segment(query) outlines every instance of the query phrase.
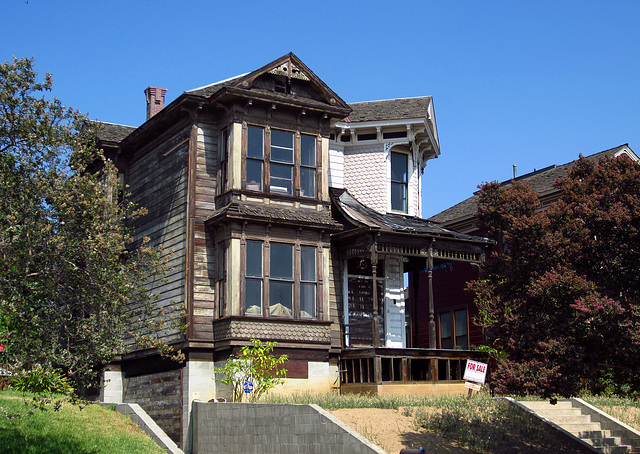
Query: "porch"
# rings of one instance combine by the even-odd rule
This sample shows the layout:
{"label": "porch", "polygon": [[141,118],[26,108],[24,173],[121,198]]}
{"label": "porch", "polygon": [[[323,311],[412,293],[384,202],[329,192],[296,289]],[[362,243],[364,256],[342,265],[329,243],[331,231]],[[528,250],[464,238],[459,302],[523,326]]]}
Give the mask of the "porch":
{"label": "porch", "polygon": [[472,350],[420,349],[414,348],[349,348],[342,351],[340,362],[340,393],[362,393],[380,395],[398,395],[402,394],[423,395],[462,394],[467,391],[464,385],[463,377],[467,359],[485,362],[489,360],[483,352]]}

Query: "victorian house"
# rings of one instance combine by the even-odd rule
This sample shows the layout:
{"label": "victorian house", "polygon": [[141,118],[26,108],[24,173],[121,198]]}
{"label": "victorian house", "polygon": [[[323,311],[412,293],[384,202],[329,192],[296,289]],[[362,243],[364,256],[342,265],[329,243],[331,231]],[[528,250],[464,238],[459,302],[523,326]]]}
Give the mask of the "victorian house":
{"label": "victorian house", "polygon": [[186,354],[184,364],[161,360],[154,351],[135,348],[109,366],[103,400],[139,403],[171,437],[189,447],[190,402],[224,396],[226,390],[213,380],[213,368],[255,338],[277,342],[276,354],[287,353],[287,383],[276,392],[321,391],[396,393],[460,392],[464,389],[461,374],[466,358],[478,355],[458,338],[458,350],[442,340],[433,292],[433,270],[447,263],[479,266],[492,242],[484,238],[457,233],[421,218],[421,179],[427,162],[441,154],[432,97],[419,97],[347,104],[292,53],[247,74],[185,92],[164,107],[165,89],[147,88],[148,119],[139,128],[103,123],[99,143],[118,168],[132,200],[150,211],[133,225],[137,241],[148,236],[152,244],[170,252],[171,271],[162,283],[149,284],[169,318],[186,309],[187,332],[169,329],[159,334]]}

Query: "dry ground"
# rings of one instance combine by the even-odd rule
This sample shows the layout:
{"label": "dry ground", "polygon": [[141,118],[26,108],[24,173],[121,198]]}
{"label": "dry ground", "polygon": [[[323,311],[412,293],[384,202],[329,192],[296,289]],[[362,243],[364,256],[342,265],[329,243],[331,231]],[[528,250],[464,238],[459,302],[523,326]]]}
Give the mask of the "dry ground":
{"label": "dry ground", "polygon": [[424,446],[426,452],[432,454],[467,454],[476,452],[465,448],[459,447],[442,437],[429,432],[424,429],[415,427],[413,417],[404,416],[402,408],[397,410],[391,409],[361,408],[357,409],[342,409],[330,411],[330,413],[390,454],[398,454],[402,448],[417,449]]}
{"label": "dry ground", "polygon": [[[415,426],[413,416],[405,416],[404,410],[365,408],[332,410],[330,413],[384,450],[389,454],[398,454],[402,448],[417,449],[422,446],[427,454],[477,454],[477,452],[460,446],[438,435]],[[620,407],[607,409],[613,417],[619,418],[639,431],[640,427],[637,422],[640,418],[638,408]],[[512,446],[504,454],[540,452],[533,447],[528,446],[524,440],[517,446]]]}

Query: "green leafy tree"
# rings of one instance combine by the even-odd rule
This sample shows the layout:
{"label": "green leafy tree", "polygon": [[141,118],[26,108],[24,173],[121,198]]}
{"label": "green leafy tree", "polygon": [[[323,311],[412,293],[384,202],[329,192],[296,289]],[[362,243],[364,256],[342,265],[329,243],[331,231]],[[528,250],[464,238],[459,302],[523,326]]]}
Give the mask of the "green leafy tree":
{"label": "green leafy tree", "polygon": [[231,387],[234,402],[241,402],[244,393],[243,386],[247,381],[253,385],[253,390],[246,396],[251,403],[259,400],[262,395],[267,393],[277,385],[282,384],[286,375],[286,370],[283,366],[288,359],[288,355],[282,355],[276,358],[272,353],[277,342],[263,342],[257,339],[251,339],[252,345],[242,347],[238,356],[231,355],[223,367],[217,367],[213,370],[224,377],[216,380]]}
{"label": "green leafy tree", "polygon": [[563,180],[555,182],[562,196],[545,210],[540,210],[538,198],[534,191],[519,182],[504,188],[493,182],[483,185],[480,191],[478,216],[490,233],[501,241],[501,249],[487,263],[479,280],[470,284],[480,310],[478,321],[484,328],[489,342],[500,354],[497,371],[492,374],[494,390],[504,393],[572,396],[586,388],[592,392],[640,393],[640,357],[637,353],[640,346],[640,274],[637,267],[640,262],[640,165],[626,158],[606,158],[596,162],[581,157]]}
{"label": "green leafy tree", "polygon": [[[125,201],[119,203],[115,191],[115,169],[95,147],[96,124],[50,95],[52,80],[49,74],[39,83],[32,59],[15,59],[0,65],[0,324],[0,333],[6,336],[3,363],[28,369],[36,366],[63,371],[75,389],[82,391],[97,384],[102,369],[115,355],[123,352],[127,327],[131,327],[131,317],[139,318],[154,311],[153,297],[144,286],[145,278],[163,275],[165,262],[158,252],[144,245],[131,251],[126,250],[132,242],[126,221],[144,214]],[[140,344],[152,343],[155,333],[137,329],[133,334]],[[134,303],[137,311],[127,310]],[[167,354],[171,348],[164,346]]]}

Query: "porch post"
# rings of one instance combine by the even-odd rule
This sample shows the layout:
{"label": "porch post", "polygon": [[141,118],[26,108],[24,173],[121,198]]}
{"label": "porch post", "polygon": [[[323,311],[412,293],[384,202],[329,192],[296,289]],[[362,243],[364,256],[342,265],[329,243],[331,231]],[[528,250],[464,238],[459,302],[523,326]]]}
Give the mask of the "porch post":
{"label": "porch post", "polygon": [[377,246],[377,241],[373,240],[371,247],[371,254],[373,295],[373,320],[372,327],[373,345],[375,348],[380,347],[379,327],[380,327],[378,315],[379,311],[379,307],[377,291],[377,265],[378,261]]}
{"label": "porch post", "polygon": [[429,312],[429,348],[437,348],[436,335],[436,331],[435,314],[433,294],[433,285],[432,281],[433,277],[433,244],[434,240],[432,239],[429,246],[429,251],[427,263],[428,269],[428,290]]}

